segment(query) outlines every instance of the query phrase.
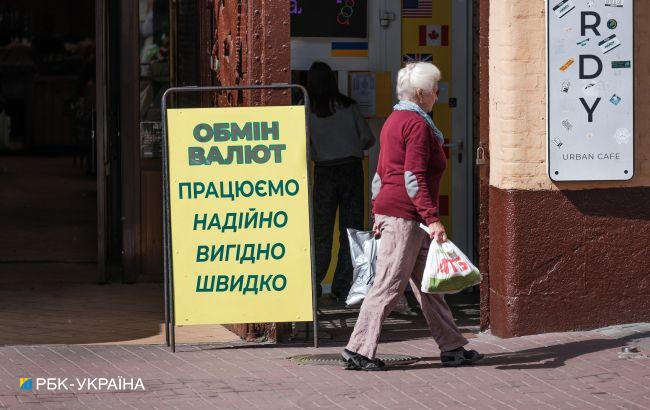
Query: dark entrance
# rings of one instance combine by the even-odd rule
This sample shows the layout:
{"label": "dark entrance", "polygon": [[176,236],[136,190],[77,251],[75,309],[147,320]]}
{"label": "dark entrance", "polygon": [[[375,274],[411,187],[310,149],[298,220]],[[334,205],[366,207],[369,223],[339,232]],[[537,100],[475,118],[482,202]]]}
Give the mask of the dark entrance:
{"label": "dark entrance", "polygon": [[[209,0],[65,0],[54,2],[42,0],[8,0],[0,3],[0,312],[0,344],[111,343],[163,343],[163,313],[160,166],[155,130],[160,121],[159,97],[169,85],[197,84],[199,69],[209,67],[212,29]],[[179,343],[196,342],[209,335],[209,340],[232,340],[234,336],[219,326],[179,333]]]}
{"label": "dark entrance", "polygon": [[95,281],[94,266],[97,261],[96,175],[97,165],[95,153],[94,123],[95,111],[95,40],[94,11],[92,2],[71,1],[49,2],[44,0],[25,2],[9,0],[0,5],[0,158],[1,198],[0,222],[3,233],[0,237],[0,259],[4,268],[9,264],[26,264],[61,263],[90,265],[87,281]]}

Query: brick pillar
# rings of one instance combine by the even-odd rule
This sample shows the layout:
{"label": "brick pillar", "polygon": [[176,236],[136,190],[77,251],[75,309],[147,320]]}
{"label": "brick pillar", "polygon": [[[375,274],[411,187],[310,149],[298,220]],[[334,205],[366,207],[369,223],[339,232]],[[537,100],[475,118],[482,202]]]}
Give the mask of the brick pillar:
{"label": "brick pillar", "polygon": [[[490,225],[489,290],[490,323],[494,334],[505,337],[544,332],[586,329],[627,322],[646,321],[650,314],[650,190],[650,140],[646,137],[650,129],[650,94],[641,91],[636,93],[636,172],[633,180],[622,182],[553,183],[546,174],[546,94],[545,5],[543,0],[492,0],[490,4],[489,60],[490,64],[489,104],[490,166],[489,220]],[[650,85],[650,26],[645,23],[650,17],[650,2],[636,1],[635,5],[636,17],[636,90],[647,90]]]}
{"label": "brick pillar", "polygon": [[[216,25],[213,55],[218,61],[215,81],[217,85],[256,85],[290,82],[290,20],[288,0],[224,0],[214,2]],[[290,91],[264,91],[229,92],[216,95],[215,100],[218,106],[290,105]],[[229,328],[244,339],[251,340],[261,338],[277,341],[287,330],[287,325],[270,324],[247,324],[233,325]]]}
{"label": "brick pillar", "polygon": [[[223,0],[215,3],[216,28],[213,55],[217,58],[216,85],[242,85],[282,83],[290,83],[290,21],[288,0]],[[218,106],[286,105],[290,103],[290,91],[268,91],[225,92],[217,96]]]}

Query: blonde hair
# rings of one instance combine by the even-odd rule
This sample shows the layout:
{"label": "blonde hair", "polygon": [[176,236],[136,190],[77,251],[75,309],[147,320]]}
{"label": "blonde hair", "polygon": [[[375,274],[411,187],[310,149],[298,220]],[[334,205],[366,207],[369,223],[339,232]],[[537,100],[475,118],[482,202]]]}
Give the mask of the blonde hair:
{"label": "blonde hair", "polygon": [[400,100],[412,100],[415,98],[417,89],[428,90],[432,90],[441,78],[441,72],[434,64],[426,62],[408,63],[405,67],[399,70],[397,78],[397,85],[396,89],[397,95]]}

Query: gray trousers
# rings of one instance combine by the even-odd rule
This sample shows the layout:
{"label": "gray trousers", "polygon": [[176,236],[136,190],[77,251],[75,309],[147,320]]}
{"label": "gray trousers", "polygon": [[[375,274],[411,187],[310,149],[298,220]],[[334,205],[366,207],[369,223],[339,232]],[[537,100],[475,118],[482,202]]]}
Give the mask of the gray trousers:
{"label": "gray trousers", "polygon": [[455,324],[452,314],[443,295],[423,293],[420,288],[430,241],[425,231],[421,229],[416,221],[376,214],[376,223],[381,232],[381,242],[377,258],[376,274],[373,286],[362,304],[359,316],[347,347],[348,350],[358,353],[369,358],[375,357],[382,324],[399,300],[409,282],[425,316],[430,331],[441,351],[448,351],[461,347],[468,343]]}

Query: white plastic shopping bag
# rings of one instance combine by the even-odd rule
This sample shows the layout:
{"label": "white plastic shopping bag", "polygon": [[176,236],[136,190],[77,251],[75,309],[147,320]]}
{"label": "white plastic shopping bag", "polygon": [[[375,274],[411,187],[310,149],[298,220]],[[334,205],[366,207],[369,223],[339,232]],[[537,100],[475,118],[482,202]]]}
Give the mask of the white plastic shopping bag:
{"label": "white plastic shopping bag", "polygon": [[349,228],[347,230],[353,267],[353,282],[349,293],[346,300],[346,306],[356,305],[362,302],[367,295],[373,284],[375,275],[376,259],[380,243],[380,239],[375,238],[374,233],[367,231],[360,231]]}
{"label": "white plastic shopping bag", "polygon": [[[463,253],[449,240],[441,244],[433,240],[430,246],[424,271],[422,280],[421,291],[428,293],[457,293],[468,287],[476,285],[481,282],[481,275],[479,271]],[[428,228],[421,224],[422,229],[429,232]]]}

